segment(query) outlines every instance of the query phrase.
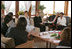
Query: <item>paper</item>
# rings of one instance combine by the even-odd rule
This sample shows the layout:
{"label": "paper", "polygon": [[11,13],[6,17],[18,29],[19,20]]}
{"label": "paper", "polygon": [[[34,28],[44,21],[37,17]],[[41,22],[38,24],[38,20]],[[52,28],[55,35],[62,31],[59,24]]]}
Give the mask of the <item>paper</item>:
{"label": "paper", "polygon": [[48,34],[46,35],[39,36],[42,38],[50,38],[50,35]]}
{"label": "paper", "polygon": [[53,40],[54,43],[59,43],[61,41],[59,40]]}
{"label": "paper", "polygon": [[48,21],[48,23],[53,23],[49,21]]}
{"label": "paper", "polygon": [[47,31],[50,32],[55,32],[53,31]]}
{"label": "paper", "polygon": [[47,35],[43,36],[45,35],[41,36],[41,38],[49,38],[51,37]]}

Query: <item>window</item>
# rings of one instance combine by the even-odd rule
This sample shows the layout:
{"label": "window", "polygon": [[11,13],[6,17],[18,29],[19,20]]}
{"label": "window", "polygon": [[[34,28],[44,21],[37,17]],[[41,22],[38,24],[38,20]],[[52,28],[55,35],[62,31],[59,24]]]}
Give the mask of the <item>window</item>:
{"label": "window", "polygon": [[[4,12],[5,15],[8,14],[9,12],[13,12],[13,15],[15,15],[15,1],[5,1],[4,5],[5,3],[5,14]],[[8,13],[6,11],[7,7],[9,9]]]}
{"label": "window", "polygon": [[53,5],[54,1],[42,1],[41,0],[40,5],[44,5],[46,8],[43,10],[44,14],[48,13],[49,14],[53,14]]}
{"label": "window", "polygon": [[65,3],[64,5],[65,1],[55,1],[55,12],[63,12],[64,14],[64,7]]}
{"label": "window", "polygon": [[[25,5],[24,1],[19,1],[19,11],[25,11]],[[32,1],[31,4],[32,4],[31,15],[34,15],[35,13],[35,9],[36,1]]]}
{"label": "window", "polygon": [[69,1],[68,13],[68,16],[71,17],[71,1]]}
{"label": "window", "polygon": [[19,1],[19,11],[24,11],[25,10],[25,6],[24,1]]}
{"label": "window", "polygon": [[35,15],[35,11],[36,5],[36,1],[32,1],[32,4],[31,15]]}

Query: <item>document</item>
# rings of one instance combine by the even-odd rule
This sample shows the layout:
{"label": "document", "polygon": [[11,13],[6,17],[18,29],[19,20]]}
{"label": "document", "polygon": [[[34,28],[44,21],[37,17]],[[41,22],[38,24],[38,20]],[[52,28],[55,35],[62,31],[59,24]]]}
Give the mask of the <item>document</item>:
{"label": "document", "polygon": [[53,40],[54,43],[59,43],[61,41],[59,40]]}
{"label": "document", "polygon": [[39,36],[42,38],[50,38],[50,35],[41,35],[43,36]]}
{"label": "document", "polygon": [[48,23],[53,23],[49,21],[48,21]]}

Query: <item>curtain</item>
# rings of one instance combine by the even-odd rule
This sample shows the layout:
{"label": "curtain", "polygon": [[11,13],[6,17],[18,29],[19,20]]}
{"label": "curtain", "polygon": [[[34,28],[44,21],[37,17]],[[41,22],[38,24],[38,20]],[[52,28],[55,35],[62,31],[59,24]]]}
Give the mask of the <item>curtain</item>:
{"label": "curtain", "polygon": [[25,9],[25,11],[29,11],[31,4],[32,1],[24,1]]}
{"label": "curtain", "polygon": [[[27,32],[31,32],[34,28],[35,27],[30,24],[30,20],[28,19],[26,19],[29,24],[27,24],[26,30]],[[33,1],[24,1],[25,9],[25,11],[28,11],[28,13],[31,5],[31,3]]]}
{"label": "curtain", "polygon": [[5,1],[5,9],[6,13],[8,13],[11,5],[12,3],[12,1]]}

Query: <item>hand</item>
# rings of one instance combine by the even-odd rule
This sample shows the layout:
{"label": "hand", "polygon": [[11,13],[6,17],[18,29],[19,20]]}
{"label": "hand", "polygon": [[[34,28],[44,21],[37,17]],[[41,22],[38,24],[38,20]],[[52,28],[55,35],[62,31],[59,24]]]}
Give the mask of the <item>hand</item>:
{"label": "hand", "polygon": [[30,39],[30,35],[32,34],[28,34],[28,39]]}
{"label": "hand", "polygon": [[58,25],[61,25],[59,22]]}
{"label": "hand", "polygon": [[42,24],[44,23],[39,23]]}
{"label": "hand", "polygon": [[28,38],[29,40],[30,38],[30,36],[33,31],[33,29],[30,33],[29,31]]}
{"label": "hand", "polygon": [[54,21],[51,22],[54,23]]}

